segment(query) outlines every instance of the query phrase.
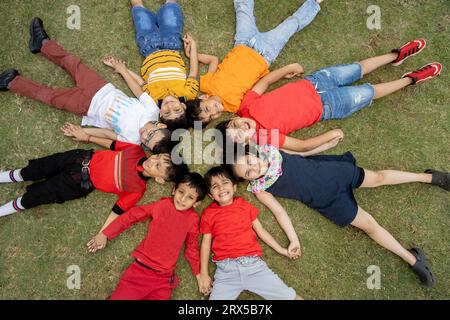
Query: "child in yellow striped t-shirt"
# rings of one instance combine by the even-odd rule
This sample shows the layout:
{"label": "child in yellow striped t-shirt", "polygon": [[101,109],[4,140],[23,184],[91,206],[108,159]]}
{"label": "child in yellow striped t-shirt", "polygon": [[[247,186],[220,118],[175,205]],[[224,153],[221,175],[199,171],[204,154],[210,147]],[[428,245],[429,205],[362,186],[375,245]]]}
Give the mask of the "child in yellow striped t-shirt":
{"label": "child in yellow striped t-shirt", "polygon": [[[165,4],[161,6],[156,14],[143,6],[142,0],[131,0],[133,21],[135,26],[137,44],[141,54],[145,57],[141,69],[141,77],[136,75],[135,78],[142,87],[158,104],[161,110],[160,115],[161,121],[173,129],[189,127],[190,123],[186,114],[186,106],[185,101],[195,99],[199,91],[197,46],[194,40],[190,35],[185,35],[182,40],[183,18],[182,10],[176,0],[167,0]],[[190,71],[186,76],[186,67],[180,52],[183,48],[183,41],[186,53],[190,58]]]}

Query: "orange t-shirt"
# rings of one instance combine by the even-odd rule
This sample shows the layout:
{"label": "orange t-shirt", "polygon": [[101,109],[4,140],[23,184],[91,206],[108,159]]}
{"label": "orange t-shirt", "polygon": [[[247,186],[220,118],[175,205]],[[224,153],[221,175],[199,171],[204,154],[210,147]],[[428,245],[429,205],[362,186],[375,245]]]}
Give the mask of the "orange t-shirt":
{"label": "orange t-shirt", "polygon": [[206,94],[219,96],[222,100],[224,105],[224,111],[235,113],[238,109],[245,93],[255,85],[255,83],[269,72],[269,65],[265,59],[258,53],[254,50],[244,45],[236,45],[227,55],[219,65],[217,71],[213,73],[208,73],[200,77],[200,91]]}

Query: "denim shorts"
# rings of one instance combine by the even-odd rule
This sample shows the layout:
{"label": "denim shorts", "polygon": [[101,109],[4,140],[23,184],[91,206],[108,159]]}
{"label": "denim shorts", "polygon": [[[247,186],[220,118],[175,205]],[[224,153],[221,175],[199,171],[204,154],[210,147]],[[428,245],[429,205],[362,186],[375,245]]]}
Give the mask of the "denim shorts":
{"label": "denim shorts", "polygon": [[145,58],[156,51],[163,50],[169,50],[180,51],[183,47],[182,39],[183,23],[183,16],[181,8],[178,3],[165,3],[156,14],[145,8],[136,6],[132,8],[132,14],[136,35],[136,42],[139,48],[141,55]]}
{"label": "denim shorts", "polygon": [[287,286],[267,265],[260,257],[254,256],[246,256],[233,259],[227,259],[215,262],[217,266],[214,278],[213,288],[210,296],[210,300],[233,300],[237,299],[240,293],[245,290],[255,293],[267,300],[293,300],[297,297],[295,290]]}
{"label": "denim shorts", "polygon": [[305,77],[305,79],[311,82],[319,94],[321,98],[323,106],[323,114],[321,120],[340,119],[345,118],[365,107],[370,106],[375,95],[375,90],[371,84],[365,84],[357,86],[349,86],[354,82],[359,81],[362,77],[362,69],[360,63],[352,63],[354,64],[339,65],[323,68]]}
{"label": "denim shorts", "polygon": [[234,0],[236,16],[236,24],[235,45],[245,45],[257,51],[269,64],[273,63],[281,51],[288,41],[295,33],[300,31],[311,23],[317,15],[320,10],[320,5],[314,0],[306,0],[300,8],[276,27],[270,31],[264,32],[260,32],[257,27],[254,15],[254,0]]}

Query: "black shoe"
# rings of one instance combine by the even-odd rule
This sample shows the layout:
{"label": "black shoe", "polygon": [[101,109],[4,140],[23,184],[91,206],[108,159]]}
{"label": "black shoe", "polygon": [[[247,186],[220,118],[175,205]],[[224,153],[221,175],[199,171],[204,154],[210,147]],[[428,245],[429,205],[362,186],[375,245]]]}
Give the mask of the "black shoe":
{"label": "black shoe", "polygon": [[30,51],[34,54],[40,52],[42,45],[42,44],[44,40],[48,40],[50,39],[43,27],[43,22],[40,18],[36,17],[31,20],[30,27],[30,34],[29,47]]}
{"label": "black shoe", "polygon": [[9,90],[8,87],[10,83],[19,73],[17,70],[13,69],[9,69],[0,74],[0,91],[7,91]]}
{"label": "black shoe", "polygon": [[432,180],[431,184],[439,187],[447,191],[450,191],[450,173],[446,172],[442,172],[431,169],[427,169],[424,173],[432,174]]}
{"label": "black shoe", "polygon": [[417,247],[407,250],[415,256],[417,260],[415,264],[411,266],[411,270],[418,276],[423,286],[431,288],[435,287],[436,283],[434,274],[427,262],[425,254],[420,248]]}

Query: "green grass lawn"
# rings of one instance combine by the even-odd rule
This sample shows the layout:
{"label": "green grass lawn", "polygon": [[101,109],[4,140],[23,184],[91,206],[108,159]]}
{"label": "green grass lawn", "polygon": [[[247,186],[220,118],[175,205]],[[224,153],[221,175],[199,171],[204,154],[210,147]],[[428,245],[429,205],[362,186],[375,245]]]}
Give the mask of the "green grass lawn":
{"label": "green grass lawn", "polygon": [[[417,87],[412,87],[376,102],[370,107],[345,120],[321,123],[296,133],[295,137],[309,137],[337,127],[343,128],[346,140],[330,153],[337,154],[352,150],[360,166],[373,169],[395,169],[420,172],[429,167],[450,171],[450,84],[447,67],[450,63],[450,2],[446,0],[381,0],[337,1],[325,0],[320,14],[309,27],[292,38],[272,68],[299,61],[308,73],[327,65],[351,62],[386,52],[416,37],[423,37],[429,42],[426,50],[397,68],[387,66],[368,76],[367,82],[377,83],[394,79],[429,62],[439,61],[445,65],[441,77]],[[290,261],[264,246],[264,256],[269,266],[305,299],[448,299],[450,295],[450,236],[449,229],[450,195],[441,189],[418,184],[356,191],[356,196],[361,207],[367,210],[406,247],[418,245],[426,251],[437,278],[437,286],[433,289],[424,289],[405,263],[370,240],[365,234],[350,227],[342,230],[298,202],[287,200],[280,201],[287,208],[302,243],[303,257],[296,261]],[[141,224],[127,231],[108,245],[105,250],[94,255],[87,252],[85,244],[98,230],[108,215],[116,197],[95,192],[85,200],[72,201],[62,205],[43,206],[23,213],[0,219],[0,299],[106,299],[115,287],[123,271],[132,261],[130,254],[144,236],[147,225]],[[0,2],[1,20],[0,70],[15,67],[24,75],[49,85],[60,87],[72,86],[72,81],[66,73],[39,55],[31,55],[28,50],[28,24],[33,15],[42,17],[49,34],[67,49],[81,57],[89,66],[129,94],[124,81],[101,63],[101,56],[112,54],[124,59],[132,69],[139,70],[141,59],[134,41],[134,33],[128,1],[50,0],[31,1],[5,0]],[[58,129],[66,120],[79,124],[80,118],[28,99],[8,93],[0,93],[0,170],[23,167],[29,159],[79,147],[88,147],[64,137]],[[200,51],[223,57],[232,48],[235,25],[235,16],[232,0],[184,0],[185,30],[197,39]],[[257,1],[255,11],[260,30],[269,30],[293,12],[304,0]],[[173,299],[202,299],[185,259],[180,255],[177,272],[181,280],[173,295]],[[241,185],[238,194],[260,207],[262,223],[283,245],[287,245],[287,239],[271,214],[259,204]],[[380,5],[382,16],[382,30],[368,30],[366,25],[368,5]],[[81,8],[81,30],[69,30],[66,26],[66,8],[73,3]],[[67,268],[70,264],[81,267],[81,290],[70,290],[66,288]],[[0,185],[0,204],[4,203],[23,193],[25,184]],[[366,268],[371,265],[380,266],[382,274],[380,290],[368,290]],[[172,186],[159,187],[150,181],[148,191],[141,203],[149,203],[169,194]],[[164,1],[146,1],[150,8],[155,9]],[[204,174],[209,167],[205,165],[190,167]],[[244,292],[239,298],[254,299],[259,297]],[[199,212],[211,202],[204,200]]]}

